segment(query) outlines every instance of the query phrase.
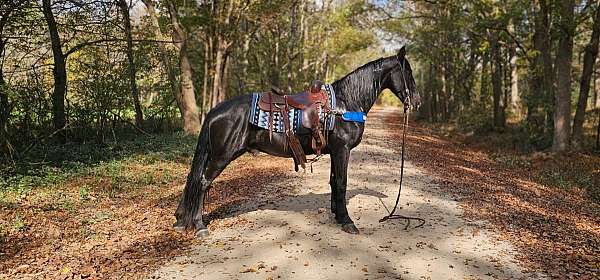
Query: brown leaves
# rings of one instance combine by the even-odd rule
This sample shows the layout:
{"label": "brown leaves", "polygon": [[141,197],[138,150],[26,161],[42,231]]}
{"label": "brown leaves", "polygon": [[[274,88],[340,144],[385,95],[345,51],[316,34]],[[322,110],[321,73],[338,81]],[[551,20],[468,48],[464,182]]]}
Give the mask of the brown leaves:
{"label": "brown leaves", "polygon": [[[36,200],[34,204],[26,200],[10,209],[0,209],[0,221],[12,221],[18,213],[28,227],[24,230],[0,234],[0,279],[21,279],[26,274],[36,274],[38,278],[88,278],[92,279],[141,278],[176,256],[183,254],[196,241],[193,234],[177,233],[171,229],[178,200],[182,192],[184,176],[169,184],[158,186],[144,186],[143,194],[123,192],[117,197],[89,199],[85,202],[73,203],[70,209],[59,209],[43,205],[51,205],[53,201]],[[218,220],[208,225],[210,229],[248,224],[244,219],[217,219],[231,208],[249,199],[258,197],[262,200],[268,200],[285,193],[282,188],[272,189],[268,185],[291,170],[292,162],[288,159],[270,157],[266,161],[249,156],[244,156],[233,163],[216,181],[210,195],[209,215]],[[63,191],[79,195],[79,183],[68,181]]]}
{"label": "brown leaves", "polygon": [[[566,179],[595,177],[591,180],[598,180],[598,174],[590,175],[590,165],[600,166],[600,159],[581,155],[556,156],[544,154],[544,156],[534,155],[526,159],[524,155],[514,160],[510,158],[510,151],[500,151],[494,146],[484,146],[491,141],[476,141],[467,145],[436,134],[431,130],[419,124],[412,122],[407,137],[408,160],[436,177],[436,185],[443,191],[457,197],[467,218],[477,220],[488,220],[489,230],[500,233],[502,238],[517,246],[520,261],[532,270],[547,272],[552,278],[565,279],[598,279],[600,275],[600,206],[587,199],[576,189],[567,190],[548,186],[538,175],[551,164],[563,169],[570,167],[569,163],[577,162],[574,175]],[[388,118],[388,123],[400,122],[400,115]],[[479,229],[475,228],[469,233],[474,237],[480,234]],[[395,130],[395,137],[399,139],[401,131]],[[498,154],[502,154],[502,160],[496,160]],[[468,234],[461,231],[456,234]]]}

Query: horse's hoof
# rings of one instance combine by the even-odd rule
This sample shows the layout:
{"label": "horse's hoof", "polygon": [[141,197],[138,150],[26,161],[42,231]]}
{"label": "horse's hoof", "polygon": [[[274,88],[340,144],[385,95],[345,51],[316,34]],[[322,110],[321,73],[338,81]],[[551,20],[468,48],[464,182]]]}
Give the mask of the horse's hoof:
{"label": "horse's hoof", "polygon": [[348,223],[350,224],[346,224],[342,225],[342,230],[348,233],[353,234],[359,234],[359,230],[357,228],[353,223]]}
{"label": "horse's hoof", "polygon": [[200,229],[196,231],[196,237],[199,238],[203,238],[208,236],[209,234],[209,233],[208,229]]}

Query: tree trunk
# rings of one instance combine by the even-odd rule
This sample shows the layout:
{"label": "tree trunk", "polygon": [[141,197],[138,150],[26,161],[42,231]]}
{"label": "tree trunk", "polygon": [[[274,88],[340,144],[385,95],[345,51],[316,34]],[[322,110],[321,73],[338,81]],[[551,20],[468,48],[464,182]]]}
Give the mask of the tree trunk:
{"label": "tree trunk", "polygon": [[213,108],[220,102],[219,98],[220,94],[219,91],[221,88],[224,66],[225,46],[223,42],[224,38],[219,38],[217,44],[217,48],[215,60],[215,72],[213,80],[212,101],[211,108]]}
{"label": "tree trunk", "polygon": [[470,51],[468,63],[467,62],[468,67],[466,73],[461,76],[461,80],[465,78],[465,82],[461,85],[463,85],[463,89],[464,95],[462,99],[462,109],[469,108],[472,104],[472,91],[474,86],[475,80],[476,74],[475,76],[475,71],[477,64],[478,59],[476,53],[476,52],[479,47],[479,42],[477,42],[475,38],[471,38]]}
{"label": "tree trunk", "polygon": [[240,68],[240,74],[241,72],[240,79],[240,85],[238,90],[238,94],[243,94],[246,89],[246,80],[249,79],[248,77],[249,57],[250,45],[252,38],[253,37],[249,34],[248,34],[244,36],[244,41],[242,47],[242,56]]}
{"label": "tree trunk", "polygon": [[600,150],[600,110],[598,110],[598,118],[596,134],[596,150]]}
{"label": "tree trunk", "polygon": [[448,94],[449,88],[447,76],[448,76],[447,66],[445,62],[445,58],[444,57],[444,61],[441,66],[441,71],[442,69],[441,76],[441,81],[442,85],[441,90],[441,99],[439,100],[441,107],[441,113],[442,119],[443,121],[447,121],[449,120],[448,111]]}
{"label": "tree trunk", "polygon": [[488,82],[489,84],[487,69],[489,61],[489,51],[485,51],[482,55],[481,73],[480,82],[479,100],[480,106],[482,106],[484,110],[486,108],[485,107],[488,95]]}
{"label": "tree trunk", "polygon": [[208,110],[207,106],[209,103],[210,99],[208,95],[209,79],[209,68],[211,55],[210,45],[211,39],[209,36],[208,42],[204,44],[204,62],[203,60],[204,67],[203,79],[202,98],[202,102],[201,111],[202,123],[204,120],[206,114]]}
{"label": "tree trunk", "polygon": [[135,111],[135,122],[137,127],[140,128],[142,127],[143,119],[143,113],[141,108],[140,101],[136,81],[136,72],[134,59],[133,52],[133,46],[131,28],[130,16],[129,11],[129,7],[126,0],[118,0],[118,5],[121,11],[123,18],[123,22],[125,30],[127,45],[126,53],[127,53],[129,73],[130,87],[132,97]]}
{"label": "tree trunk", "polygon": [[3,35],[4,28],[9,20],[13,7],[8,7],[1,16],[0,21],[0,150],[8,162],[13,159],[13,150],[8,138],[8,132],[7,128],[11,110],[8,93],[3,71],[3,65],[7,40]]}
{"label": "tree trunk", "polygon": [[[593,108],[600,108],[600,93],[599,95],[600,87],[600,75],[598,75],[597,71],[593,71],[594,86],[593,89],[594,95],[592,103]],[[600,63],[600,59],[596,58],[596,67],[594,68],[599,69],[598,64]]]}
{"label": "tree trunk", "polygon": [[290,93],[293,91],[293,72],[294,74],[293,68],[294,52],[294,48],[298,41],[297,39],[298,35],[297,29],[297,19],[298,1],[293,1],[291,5],[292,5],[290,13],[290,33],[288,37],[287,62],[287,92]]}
{"label": "tree trunk", "polygon": [[[431,112],[432,114],[431,107],[432,100],[431,98],[433,86],[432,88],[432,82],[431,78],[432,74],[432,67],[431,63],[427,63],[425,67],[427,75],[422,75],[423,79],[421,84],[423,88],[423,94],[424,92],[423,101],[423,105],[419,111],[422,117],[426,118],[430,122],[432,121]],[[423,72],[420,73],[423,74]]]}
{"label": "tree trunk", "polygon": [[[66,124],[65,103],[65,98],[67,86],[66,58],[61,47],[61,41],[56,22],[51,7],[51,0],[43,0],[42,3],[44,16],[47,24],[50,36],[53,55],[53,59],[54,65],[53,69],[54,85],[54,89],[52,95],[52,101],[53,123],[55,130],[60,130],[64,128]],[[62,142],[66,141],[66,136],[64,132],[59,132],[58,135]]]}
{"label": "tree trunk", "polygon": [[[4,156],[8,160],[12,160],[14,151],[9,141],[8,136],[8,132],[7,127],[11,109],[10,107],[9,98],[6,88],[6,84],[3,73],[2,66],[0,64],[0,150]],[[5,39],[0,37],[0,61],[3,61],[4,52],[6,43]],[[2,29],[3,25],[0,29],[0,34],[2,34]]]}
{"label": "tree trunk", "polygon": [[228,87],[229,77],[229,71],[231,63],[231,62],[228,55],[226,54],[224,58],[223,69],[219,92],[219,102],[222,102],[226,100]]}
{"label": "tree trunk", "polygon": [[516,51],[513,45],[510,50],[510,55],[509,59],[510,67],[510,85],[511,83],[510,92],[510,104],[512,113],[520,120],[522,112],[521,109],[521,100],[519,90],[519,76],[518,71],[517,60],[518,60]]}
{"label": "tree trunk", "polygon": [[172,38],[179,52],[180,80],[180,92],[181,108],[183,108],[183,128],[186,134],[197,135],[200,130],[200,123],[194,90],[192,75],[192,69],[187,54],[187,34],[179,22],[177,10],[174,1],[167,1],[168,8],[172,26]]}
{"label": "tree trunk", "polygon": [[505,125],[504,106],[502,98],[503,94],[503,80],[502,59],[501,50],[499,44],[498,39],[496,34],[490,34],[489,38],[490,40],[490,47],[492,58],[492,70],[493,104],[493,122],[495,127],[504,127]]}
{"label": "tree trunk", "polygon": [[[306,48],[306,44],[305,40],[309,37],[308,33],[309,31],[306,24],[307,16],[307,0],[301,0],[300,13],[300,28],[299,35],[300,37],[299,42],[299,46],[302,50]],[[302,66],[302,70],[300,74],[302,75],[302,80],[304,83],[311,82],[308,79],[308,73],[310,73],[309,68],[309,62],[307,58],[304,54],[304,50],[299,53],[299,61],[301,61]]]}
{"label": "tree trunk", "polygon": [[[519,78],[517,61],[518,61],[516,45],[514,42],[509,45],[509,55],[510,77],[510,111],[514,114],[517,119],[520,119],[522,114],[521,107],[521,100],[519,90]],[[514,33],[514,25],[512,21],[508,25],[509,32]]]}
{"label": "tree trunk", "polygon": [[432,112],[432,119],[433,123],[438,121],[439,109],[439,95],[440,87],[435,74],[438,73],[439,69],[439,65],[437,64],[434,65],[433,63],[430,65],[432,70],[430,72],[430,81],[432,81],[432,104],[431,108]]}
{"label": "tree trunk", "polygon": [[585,114],[587,107],[587,103],[589,95],[590,83],[598,52],[600,37],[600,7],[597,7],[596,10],[592,30],[592,34],[589,42],[584,51],[583,68],[580,83],[580,89],[576,111],[573,122],[573,145],[579,147],[583,139],[583,127],[585,119]]}
{"label": "tree trunk", "polygon": [[560,30],[561,30],[557,55],[557,88],[554,117],[554,131],[553,144],[552,148],[554,152],[561,152],[567,150],[569,145],[571,109],[571,76],[574,30],[574,0],[564,0],[559,2],[560,18]]}
{"label": "tree trunk", "polygon": [[[157,45],[160,57],[161,63],[168,78],[171,92],[172,96],[174,97],[176,102],[182,118],[184,117],[184,111],[178,89],[177,88],[177,82],[175,73],[172,65],[171,64],[167,49],[163,43],[157,43]],[[153,0],[141,0],[147,8],[148,13],[152,26],[154,29],[154,33],[156,40],[163,40],[163,35],[161,31]]]}
{"label": "tree trunk", "polygon": [[537,0],[533,2],[533,9],[535,10],[533,44],[533,48],[536,52],[529,70],[529,95],[526,99],[527,113],[526,120],[530,135],[538,139],[542,136],[545,136],[546,128],[546,118],[549,107],[548,104],[552,104],[553,88],[553,74],[551,52],[550,29],[551,19],[550,21],[551,9],[549,0]]}

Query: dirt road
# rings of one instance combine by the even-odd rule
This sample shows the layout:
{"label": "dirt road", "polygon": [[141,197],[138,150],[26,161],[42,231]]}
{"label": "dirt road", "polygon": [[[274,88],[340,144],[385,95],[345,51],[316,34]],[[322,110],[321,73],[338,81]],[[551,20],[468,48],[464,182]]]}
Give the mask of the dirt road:
{"label": "dirt road", "polygon": [[396,197],[400,167],[400,158],[394,146],[399,144],[399,139],[391,139],[390,130],[399,128],[399,124],[383,124],[384,115],[400,113],[392,109],[377,109],[370,113],[363,142],[351,154],[348,189],[348,210],[361,232],[360,236],[347,234],[335,223],[329,209],[330,189],[328,183],[330,159],[326,157],[314,165],[314,173],[297,173],[271,187],[295,190],[278,201],[266,200],[244,204],[231,217],[212,222],[224,223],[236,219],[232,226],[220,227],[212,231],[210,236],[191,249],[187,255],[179,257],[150,275],[151,278],[170,279],[399,279],[474,279],[543,278],[539,275],[522,274],[522,270],[514,259],[514,248],[504,242],[497,241],[492,234],[482,229],[480,221],[468,221],[463,219],[455,198],[445,194],[432,183],[432,178],[407,162],[401,205],[401,214],[422,217],[427,223],[421,228],[404,230],[404,223],[398,220],[379,223],[379,219],[387,213],[384,204],[391,209]]}

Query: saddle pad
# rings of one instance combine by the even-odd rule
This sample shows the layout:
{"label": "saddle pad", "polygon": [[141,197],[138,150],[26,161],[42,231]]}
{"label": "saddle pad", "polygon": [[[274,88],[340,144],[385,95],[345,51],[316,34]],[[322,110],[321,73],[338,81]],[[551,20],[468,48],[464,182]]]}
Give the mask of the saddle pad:
{"label": "saddle pad", "polygon": [[366,114],[362,112],[345,112],[342,114],[342,118],[344,121],[355,122],[364,123],[366,120]]}
{"label": "saddle pad", "polygon": [[[264,129],[269,129],[269,122],[271,117],[269,111],[261,110],[258,105],[259,95],[258,93],[252,93],[252,101],[250,113],[250,123]],[[293,107],[289,107],[288,117],[290,124],[296,134],[302,129],[302,111]],[[281,116],[280,112],[273,112],[273,132],[283,133],[284,129],[283,116]],[[329,83],[323,86],[328,96],[328,104],[330,108],[334,109],[336,105],[335,94],[333,88]],[[333,130],[334,126],[335,116],[330,114],[326,121],[325,118],[325,113],[320,113],[320,122],[324,125],[327,120],[328,124],[327,126],[329,130]]]}

